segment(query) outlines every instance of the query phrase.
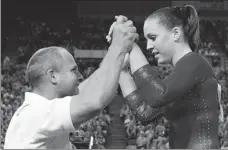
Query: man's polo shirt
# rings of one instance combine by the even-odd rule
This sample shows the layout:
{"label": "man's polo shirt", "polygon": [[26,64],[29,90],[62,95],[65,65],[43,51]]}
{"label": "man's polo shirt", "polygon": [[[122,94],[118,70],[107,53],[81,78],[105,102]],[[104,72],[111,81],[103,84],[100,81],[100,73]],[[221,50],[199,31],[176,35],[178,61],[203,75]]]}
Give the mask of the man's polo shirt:
{"label": "man's polo shirt", "polygon": [[34,93],[26,92],[25,95],[25,101],[18,109],[14,114],[9,125],[6,135],[4,149],[35,149],[39,148],[44,149],[71,149],[72,146],[69,140],[69,133],[75,131],[71,118],[70,113],[70,102],[72,97],[57,98],[52,100],[49,100],[39,95]]}

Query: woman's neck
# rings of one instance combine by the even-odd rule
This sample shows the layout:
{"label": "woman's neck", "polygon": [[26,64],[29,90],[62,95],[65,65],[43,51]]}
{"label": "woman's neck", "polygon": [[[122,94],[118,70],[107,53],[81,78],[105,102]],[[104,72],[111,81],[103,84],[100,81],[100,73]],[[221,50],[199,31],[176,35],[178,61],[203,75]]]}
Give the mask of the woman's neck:
{"label": "woman's neck", "polygon": [[175,66],[178,61],[187,54],[193,51],[191,49],[188,45],[181,45],[177,47],[175,52],[174,53],[172,61],[172,66]]}

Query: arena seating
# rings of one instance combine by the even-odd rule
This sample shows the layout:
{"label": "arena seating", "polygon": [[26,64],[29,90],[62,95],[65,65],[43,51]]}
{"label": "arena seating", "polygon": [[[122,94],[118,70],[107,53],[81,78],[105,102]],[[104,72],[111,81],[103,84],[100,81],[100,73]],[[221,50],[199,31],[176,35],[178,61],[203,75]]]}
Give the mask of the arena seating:
{"label": "arena seating", "polygon": [[[3,148],[5,134],[11,118],[13,114],[22,103],[24,98],[23,92],[30,90],[27,82],[25,78],[25,73],[26,63],[34,51],[42,47],[54,45],[62,46],[68,49],[73,55],[74,49],[101,50],[107,50],[108,44],[104,39],[113,20],[111,19],[106,19],[81,17],[79,18],[78,38],[72,38],[74,33],[72,22],[67,22],[60,27],[58,22],[36,22],[28,20],[23,20],[23,18],[18,18],[19,30],[17,50],[17,57],[6,56],[2,56],[1,97],[2,101],[1,112],[1,148]],[[144,126],[134,118],[128,107],[124,105],[120,113],[120,117],[123,119],[129,141],[133,139],[134,143],[130,142],[127,148],[169,148],[168,143],[168,123],[166,119],[162,118],[151,124]],[[225,53],[220,50],[216,49],[220,43],[214,38],[208,35],[207,31],[212,30],[211,27],[207,21],[201,22],[202,30],[202,40],[199,52],[211,61],[214,67],[218,79],[222,86],[222,104],[224,111],[225,121],[220,124],[219,130],[221,148],[224,148],[228,147],[228,100],[228,81],[227,67],[221,67],[220,60]],[[97,148],[105,148],[106,139],[108,135],[108,129],[112,119],[107,112],[103,111],[100,115],[90,120],[81,126],[76,133],[71,134],[71,142],[77,144],[83,143],[88,144],[92,135],[94,138],[94,143]],[[227,47],[227,29],[228,21],[216,21],[211,23],[216,29],[214,32],[218,32],[218,35],[221,41],[226,41],[225,47]],[[94,60],[87,60],[87,62],[80,60],[76,60],[85,78],[89,76],[98,66],[98,64],[93,64]],[[161,78],[165,78],[169,74],[172,69],[170,66],[158,66],[161,73]],[[12,37],[8,36],[4,38],[3,45],[9,45]],[[140,37],[141,41],[145,40],[141,34]],[[143,26],[139,22],[137,26]],[[8,51],[7,47],[4,51]],[[225,59],[227,60],[227,55]]]}

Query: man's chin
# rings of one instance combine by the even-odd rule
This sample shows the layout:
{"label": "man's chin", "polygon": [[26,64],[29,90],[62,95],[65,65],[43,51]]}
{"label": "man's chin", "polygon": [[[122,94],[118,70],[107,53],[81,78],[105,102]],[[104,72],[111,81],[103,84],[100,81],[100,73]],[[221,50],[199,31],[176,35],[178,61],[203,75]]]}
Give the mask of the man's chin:
{"label": "man's chin", "polygon": [[67,96],[74,96],[79,94],[79,89],[75,89],[75,91],[73,91],[67,94]]}
{"label": "man's chin", "polygon": [[79,94],[79,90],[78,86],[75,90],[74,95],[78,95]]}

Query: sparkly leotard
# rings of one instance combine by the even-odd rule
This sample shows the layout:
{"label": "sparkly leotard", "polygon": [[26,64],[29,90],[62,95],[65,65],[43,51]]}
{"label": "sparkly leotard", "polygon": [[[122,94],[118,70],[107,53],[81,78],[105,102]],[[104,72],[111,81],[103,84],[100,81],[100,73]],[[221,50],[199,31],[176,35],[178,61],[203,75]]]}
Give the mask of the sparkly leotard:
{"label": "sparkly leotard", "polygon": [[192,52],[187,54],[179,60],[170,75],[164,80],[159,79],[156,69],[149,65],[146,65],[137,70],[133,75],[136,84],[139,88],[127,96],[126,100],[132,111],[138,119],[145,123],[149,123],[163,114],[168,120],[170,125],[169,130],[169,140],[170,148],[181,149],[179,148],[198,149],[207,149],[211,148],[215,149],[219,148],[218,125],[219,121],[218,120],[219,106],[217,88],[217,81],[215,78],[214,72],[209,62],[203,57],[198,54]]}

